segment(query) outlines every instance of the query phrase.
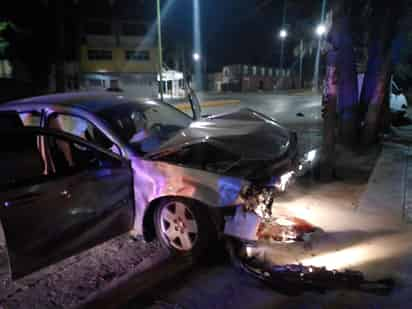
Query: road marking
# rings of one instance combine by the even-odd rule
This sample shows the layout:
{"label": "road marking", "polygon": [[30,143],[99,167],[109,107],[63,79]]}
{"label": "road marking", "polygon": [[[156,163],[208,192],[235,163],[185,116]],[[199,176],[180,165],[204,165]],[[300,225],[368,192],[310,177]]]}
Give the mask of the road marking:
{"label": "road marking", "polygon": [[[214,100],[212,101],[206,101],[201,103],[201,108],[218,107],[233,104],[240,104],[240,100]],[[175,105],[175,107],[182,111],[190,110],[192,108],[191,107],[189,103],[179,103]]]}

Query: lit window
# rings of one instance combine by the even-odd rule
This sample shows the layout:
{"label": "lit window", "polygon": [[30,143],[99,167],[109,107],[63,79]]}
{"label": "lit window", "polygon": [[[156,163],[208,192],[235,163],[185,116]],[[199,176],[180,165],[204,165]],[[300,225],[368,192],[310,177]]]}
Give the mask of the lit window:
{"label": "lit window", "polygon": [[244,75],[248,75],[249,73],[249,68],[246,64],[243,68],[243,73]]}
{"label": "lit window", "polygon": [[133,61],[149,61],[150,59],[150,55],[149,51],[126,51],[125,56],[126,56],[126,60]]}

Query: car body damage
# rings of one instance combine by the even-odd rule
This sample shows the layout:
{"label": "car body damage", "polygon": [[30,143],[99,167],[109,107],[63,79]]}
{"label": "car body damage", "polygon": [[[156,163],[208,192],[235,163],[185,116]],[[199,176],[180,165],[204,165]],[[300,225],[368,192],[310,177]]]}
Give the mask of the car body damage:
{"label": "car body damage", "polygon": [[243,202],[242,206],[237,208],[235,215],[227,220],[224,231],[225,235],[246,241],[259,241],[280,242],[287,243],[299,241],[306,241],[319,229],[302,219],[278,214],[272,210],[276,207],[276,197],[287,189],[288,185],[293,182],[295,178],[304,174],[314,166],[318,159],[316,150],[312,150],[299,159],[290,169],[277,177],[275,182],[264,185],[258,185],[252,184],[244,188],[241,194]]}
{"label": "car body damage", "polygon": [[[233,207],[243,205],[249,206],[259,195],[255,188],[260,188],[267,193],[276,191],[275,187],[283,173],[291,169],[294,164],[297,153],[296,146],[296,136],[273,121],[251,110],[242,110],[237,113],[222,115],[195,122],[175,136],[161,147],[157,152],[149,154],[143,159],[137,156],[131,158],[135,178],[136,222],[135,227],[140,233],[148,205],[154,200],[164,197],[175,196],[190,198],[210,207]],[[242,147],[242,144],[249,143],[248,137],[252,135],[253,143],[270,145],[266,147]],[[229,130],[235,123],[240,126],[239,130]],[[231,136],[231,143],[223,142]],[[270,140],[277,141],[270,144]]]}
{"label": "car body damage", "polygon": [[[3,162],[11,172],[0,184],[14,189],[0,190],[0,215],[8,246],[13,278],[17,278],[131,229],[137,234],[142,234],[149,241],[155,237],[154,211],[164,200],[183,199],[204,209],[209,214],[233,208],[230,216],[225,216],[224,233],[243,239],[269,239],[274,230],[269,224],[290,221],[274,219],[270,211],[277,194],[285,189],[294,176],[305,171],[309,163],[308,157],[298,160],[296,134],[284,128],[272,119],[250,109],[194,120],[169,105],[151,100],[132,100],[113,94],[78,93],[45,96],[3,104],[0,108],[0,114],[13,118],[8,128],[7,122],[2,122],[6,129],[16,130],[29,138],[31,147],[19,143],[25,139],[14,138],[11,133],[6,136],[12,141],[5,149]],[[31,171],[25,169],[15,174],[14,162],[6,163],[11,158],[17,158],[22,150],[37,162]],[[280,233],[290,236],[272,236],[274,240],[286,240],[292,236],[290,225]],[[28,222],[23,213],[34,213],[38,220]],[[16,234],[16,228],[25,223],[24,233]],[[51,214],[58,214],[59,223],[49,219]],[[47,213],[42,213],[41,205],[47,205]],[[37,222],[45,222],[40,230]],[[68,208],[59,208],[63,203]]]}

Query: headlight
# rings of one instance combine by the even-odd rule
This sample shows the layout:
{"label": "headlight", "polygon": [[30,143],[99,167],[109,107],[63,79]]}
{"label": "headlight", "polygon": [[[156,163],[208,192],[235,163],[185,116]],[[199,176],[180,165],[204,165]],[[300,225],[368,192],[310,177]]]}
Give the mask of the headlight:
{"label": "headlight", "polygon": [[279,181],[275,184],[275,186],[278,190],[283,192],[284,190],[285,192],[286,188],[292,179],[292,178],[295,173],[294,171],[291,171],[286,173],[281,176],[280,177]]}
{"label": "headlight", "polygon": [[317,150],[313,150],[309,151],[306,155],[306,157],[305,155],[307,161],[312,162],[317,158]]}

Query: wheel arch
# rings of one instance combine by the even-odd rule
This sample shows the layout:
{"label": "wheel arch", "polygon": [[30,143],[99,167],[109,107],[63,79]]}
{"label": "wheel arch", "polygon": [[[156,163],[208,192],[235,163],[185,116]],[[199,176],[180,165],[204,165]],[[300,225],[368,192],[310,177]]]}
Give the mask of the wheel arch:
{"label": "wheel arch", "polygon": [[145,241],[149,242],[154,240],[157,238],[155,228],[154,220],[153,220],[156,208],[159,206],[162,201],[169,199],[178,199],[187,201],[193,203],[197,206],[205,207],[209,215],[210,219],[212,219],[211,213],[212,207],[196,199],[190,198],[183,196],[177,196],[171,195],[173,196],[163,196],[151,201],[147,207],[143,217],[143,236]]}

